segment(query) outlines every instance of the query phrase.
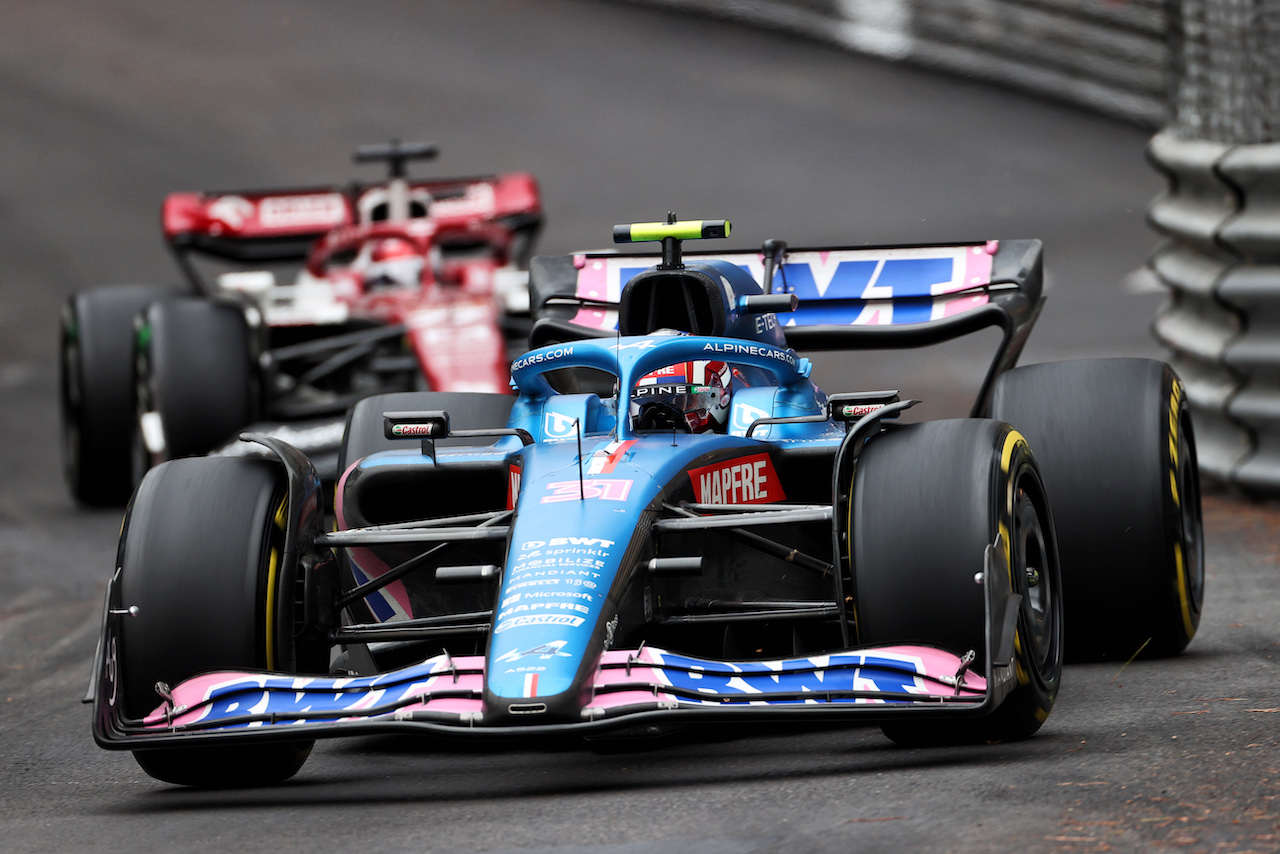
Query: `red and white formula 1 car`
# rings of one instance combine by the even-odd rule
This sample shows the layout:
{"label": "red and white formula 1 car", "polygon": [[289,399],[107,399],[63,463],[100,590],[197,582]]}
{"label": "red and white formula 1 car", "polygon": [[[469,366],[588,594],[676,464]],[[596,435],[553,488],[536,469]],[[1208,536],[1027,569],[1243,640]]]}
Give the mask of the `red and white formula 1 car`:
{"label": "red and white formula 1 car", "polygon": [[323,470],[335,463],[346,414],[353,402],[372,393],[421,390],[509,393],[507,333],[527,332],[527,262],[543,219],[538,185],[528,173],[420,181],[407,178],[407,161],[435,157],[434,143],[394,143],[359,147],[356,162],[387,162],[390,174],[386,182],[326,188],[170,194],[163,203],[163,234],[188,282],[189,295],[149,286],[121,286],[76,293],[65,303],[61,328],[61,386],[65,466],[71,492],[89,505],[123,504],[143,471],[162,460],[223,450],[233,452],[240,429],[252,425],[306,450]]}

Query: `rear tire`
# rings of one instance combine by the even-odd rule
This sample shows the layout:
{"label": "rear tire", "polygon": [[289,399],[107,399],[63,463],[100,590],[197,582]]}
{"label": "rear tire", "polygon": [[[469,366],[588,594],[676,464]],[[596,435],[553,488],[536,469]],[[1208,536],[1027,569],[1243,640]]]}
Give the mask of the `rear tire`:
{"label": "rear tire", "polygon": [[[157,681],[173,685],[199,673],[223,669],[298,672],[292,626],[278,625],[276,602],[279,596],[294,596],[297,578],[278,561],[283,551],[286,484],[279,465],[265,460],[234,458],[198,458],[167,462],[146,474],[128,510],[119,550],[120,602],[138,608],[138,614],[122,622],[120,644],[122,691],[125,715],[141,719],[161,704],[155,689]],[[148,774],[166,782],[197,787],[237,787],[278,783],[298,772],[311,747],[310,741],[135,751],[135,759]]]}
{"label": "rear tire", "polygon": [[134,488],[131,466],[131,441],[135,412],[132,364],[135,316],[150,303],[173,293],[155,286],[135,285],[106,288],[72,295],[63,305],[60,327],[60,394],[64,472],[72,496],[85,506],[123,506]]}
{"label": "rear tire", "polygon": [[146,412],[158,414],[163,436],[163,449],[147,448],[140,425],[135,457],[138,479],[150,467],[165,460],[205,454],[229,439],[254,419],[255,386],[250,331],[239,305],[185,297],[151,305],[140,320],[135,372],[138,425]]}
{"label": "rear tire", "polygon": [[987,620],[983,585],[974,581],[984,570],[985,549],[1001,535],[1009,564],[1011,591],[1022,596],[1014,664],[1019,684],[995,712],[983,718],[885,723],[882,730],[898,744],[912,745],[1009,741],[1027,738],[1038,730],[1054,705],[1062,670],[1062,608],[1054,525],[1038,469],[1025,440],[1008,425],[980,418],[914,424],[873,437],[858,460],[850,494],[855,614],[859,645],[917,643],[977,654],[971,670],[980,674],[985,668]]}
{"label": "rear tire", "polygon": [[1060,538],[1066,612],[1069,616],[1068,643],[1072,660],[1123,659],[1173,655],[1182,651],[1194,636],[1200,620],[1204,591],[1203,535],[1194,435],[1182,385],[1171,368],[1158,361],[1139,359],[1098,359],[1032,365],[1004,373],[993,387],[992,416],[1014,424],[1034,448],[1052,502]]}

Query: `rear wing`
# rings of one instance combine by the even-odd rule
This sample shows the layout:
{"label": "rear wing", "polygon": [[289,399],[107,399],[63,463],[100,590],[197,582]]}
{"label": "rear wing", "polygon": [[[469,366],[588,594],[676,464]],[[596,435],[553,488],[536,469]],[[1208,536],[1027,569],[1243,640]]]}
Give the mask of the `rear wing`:
{"label": "rear wing", "polygon": [[[180,255],[192,250],[209,256],[239,262],[304,260],[314,242],[333,229],[381,219],[378,209],[387,207],[386,183],[312,188],[169,194],[162,205],[162,222],[165,240]],[[408,182],[411,210],[420,216],[428,210],[438,230],[463,232],[476,223],[500,222],[514,232],[537,229],[543,221],[539,187],[532,176],[523,172],[498,175]]]}
{"label": "rear wing", "polygon": [[[795,294],[799,305],[793,313],[777,315],[789,346],[803,350],[856,350],[909,348],[936,344],[992,326],[999,326],[1005,334],[973,411],[983,413],[994,377],[1015,365],[1043,302],[1042,242],[1035,240],[1009,240],[931,245],[787,249],[776,240],[765,245],[776,250],[772,260],[763,251],[685,252],[684,264],[723,260],[746,269],[768,294]],[[621,291],[627,280],[659,262],[659,254],[601,252],[533,258],[530,269],[531,305],[536,323],[530,344],[535,347],[560,341],[616,334]],[[766,268],[772,268],[771,281],[765,282]]]}

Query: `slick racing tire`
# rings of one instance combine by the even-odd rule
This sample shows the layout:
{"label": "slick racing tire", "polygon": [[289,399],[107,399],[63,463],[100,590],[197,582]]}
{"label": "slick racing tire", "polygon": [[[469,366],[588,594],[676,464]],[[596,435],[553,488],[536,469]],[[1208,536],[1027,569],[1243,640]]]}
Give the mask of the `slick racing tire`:
{"label": "slick racing tire", "polygon": [[63,305],[60,326],[60,400],[64,472],[73,498],[86,506],[123,506],[134,488],[131,466],[131,441],[135,411],[132,362],[135,317],[147,304],[173,293],[157,286],[134,285],[105,288],[71,295]]}
{"label": "slick racing tire", "polygon": [[135,475],[140,479],[145,470],[164,460],[208,453],[254,420],[255,378],[250,333],[243,312],[238,305],[195,298],[180,298],[150,305],[138,322],[135,374],[138,427],[135,450]]}
{"label": "slick racing tire", "polygon": [[1016,426],[1034,449],[1055,512],[1064,580],[1064,607],[1068,616],[1066,645],[1072,660],[1128,659],[1136,655],[1154,657],[1178,654],[1188,645],[1199,625],[1204,594],[1203,537],[1195,442],[1183,387],[1172,368],[1160,362],[1142,359],[1098,359],[1032,365],[1004,373],[994,386],[991,415]]}
{"label": "slick racing tire", "polygon": [[[360,401],[349,411],[338,458],[338,482],[334,502],[340,501],[344,475],[353,464],[373,453],[389,450],[412,450],[419,446],[404,440],[390,440],[385,437],[382,413],[390,411],[421,411],[442,410],[448,412],[451,429],[463,430],[506,427],[515,398],[505,394],[453,392],[402,392],[376,395]],[[351,589],[356,583],[344,551],[339,557],[339,566],[344,589]],[[350,606],[354,618],[361,623],[374,622],[374,616],[362,599]],[[492,439],[477,440],[488,443]]]}
{"label": "slick racing tire", "polygon": [[[127,511],[118,554],[120,602],[125,608],[136,606],[136,615],[121,620],[120,676],[125,715],[138,720],[160,705],[157,682],[174,685],[198,673],[220,670],[270,670],[285,673],[314,668],[315,656],[294,647],[292,625],[280,625],[278,597],[297,597],[297,580],[282,563],[286,491],[283,469],[272,461],[254,459],[209,457],[165,462],[145,475]],[[236,787],[274,784],[294,776],[305,760],[313,743],[300,741],[136,750],[136,762],[152,777],[175,784],[202,787]],[[310,661],[311,667],[299,668],[299,659]]]}
{"label": "slick racing tire", "polygon": [[[1016,623],[1015,660],[1016,686],[993,713],[985,717],[887,722],[881,728],[893,741],[906,745],[1010,741],[1029,737],[1039,729],[1055,703],[1062,670],[1062,599],[1053,520],[1034,456],[1022,436],[1006,424],[981,418],[920,423],[886,432],[870,440],[856,464],[849,500],[856,629],[860,646],[919,643],[977,655],[970,672],[985,673],[987,621],[984,584],[997,584],[1022,597]],[[1009,570],[1009,579],[985,579],[985,552],[999,538]]]}

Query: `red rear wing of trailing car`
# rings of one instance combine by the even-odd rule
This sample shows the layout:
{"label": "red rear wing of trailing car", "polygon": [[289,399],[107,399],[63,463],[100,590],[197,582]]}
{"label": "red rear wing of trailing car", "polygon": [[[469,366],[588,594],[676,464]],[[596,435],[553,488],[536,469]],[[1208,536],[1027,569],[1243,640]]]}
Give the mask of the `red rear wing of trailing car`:
{"label": "red rear wing of trailing car", "polygon": [[[234,261],[273,261],[305,258],[313,242],[334,229],[385,218],[387,189],[386,184],[358,184],[343,188],[334,187],[169,194],[161,208],[165,240],[177,250],[193,250]],[[500,222],[513,230],[540,225],[542,217],[540,194],[535,178],[526,173],[409,182],[411,213],[420,216],[428,214],[441,231],[463,231],[478,224]]]}

